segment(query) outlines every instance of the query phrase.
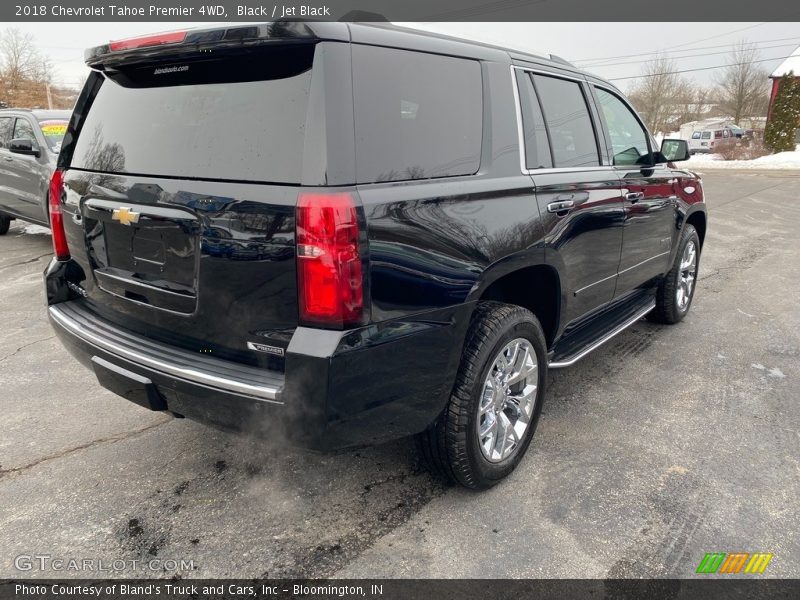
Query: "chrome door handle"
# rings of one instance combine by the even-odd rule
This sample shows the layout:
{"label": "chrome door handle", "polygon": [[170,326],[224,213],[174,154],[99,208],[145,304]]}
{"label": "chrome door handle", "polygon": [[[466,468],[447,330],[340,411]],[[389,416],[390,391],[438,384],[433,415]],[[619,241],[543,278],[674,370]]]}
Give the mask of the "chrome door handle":
{"label": "chrome door handle", "polygon": [[548,212],[553,213],[558,213],[570,210],[574,207],[574,201],[569,200],[562,201],[552,202],[547,205]]}
{"label": "chrome door handle", "polygon": [[630,192],[626,194],[625,198],[633,203],[634,203],[644,198],[644,193],[642,192]]}

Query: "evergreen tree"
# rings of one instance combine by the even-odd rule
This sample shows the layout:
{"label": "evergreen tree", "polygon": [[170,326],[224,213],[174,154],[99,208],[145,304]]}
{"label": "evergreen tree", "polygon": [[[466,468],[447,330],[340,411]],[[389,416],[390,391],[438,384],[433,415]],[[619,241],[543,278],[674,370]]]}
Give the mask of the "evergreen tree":
{"label": "evergreen tree", "polygon": [[792,71],[781,77],[775,99],[772,108],[769,121],[766,127],[764,141],[765,145],[774,152],[789,151],[795,150],[795,131],[800,125],[800,81],[795,76]]}

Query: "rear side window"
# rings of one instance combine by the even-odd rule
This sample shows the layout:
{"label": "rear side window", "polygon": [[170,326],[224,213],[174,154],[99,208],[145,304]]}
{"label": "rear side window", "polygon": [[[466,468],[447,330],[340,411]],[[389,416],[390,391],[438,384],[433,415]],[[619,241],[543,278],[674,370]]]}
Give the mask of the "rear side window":
{"label": "rear side window", "polygon": [[580,83],[553,77],[535,74],[533,78],[540,101],[549,133],[555,167],[569,167],[598,166],[600,163],[598,147],[592,122],[584,93]]}
{"label": "rear side window", "polygon": [[482,83],[479,63],[475,61],[409,51],[359,45],[354,45],[352,50],[356,149],[356,178],[359,183],[397,181],[474,174],[479,169],[482,131]]}
{"label": "rear side window", "polygon": [[13,138],[11,138],[13,123],[14,119],[10,117],[0,117],[0,147],[7,147],[9,142]]}
{"label": "rear side window", "polygon": [[541,107],[535,93],[529,73],[518,71],[517,77],[519,92],[520,107],[522,113],[526,167],[532,169],[552,167],[553,164]]}
{"label": "rear side window", "polygon": [[265,182],[300,183],[313,48],[299,45],[253,52],[244,57],[178,64],[139,67],[108,73],[89,110],[74,149],[72,166],[95,171],[149,175]]}
{"label": "rear side window", "polygon": [[704,131],[706,132],[702,132],[702,139],[710,139],[711,137],[711,132],[709,131]]}

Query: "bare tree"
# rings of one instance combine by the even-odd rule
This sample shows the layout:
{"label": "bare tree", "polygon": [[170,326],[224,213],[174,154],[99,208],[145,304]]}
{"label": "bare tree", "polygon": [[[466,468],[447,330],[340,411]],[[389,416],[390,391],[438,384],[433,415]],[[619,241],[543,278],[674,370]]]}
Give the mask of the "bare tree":
{"label": "bare tree", "polygon": [[720,99],[721,108],[738,123],[743,117],[765,116],[768,104],[769,90],[767,72],[756,62],[760,56],[757,46],[742,40],[734,48],[729,57],[731,65],[717,78],[717,92]]}
{"label": "bare tree", "polygon": [[24,34],[17,29],[11,28],[5,30],[0,37],[0,95],[0,99],[10,106],[31,107],[46,106],[47,85],[51,79],[51,66],[48,60],[38,51],[30,34]]}
{"label": "bare tree", "polygon": [[660,55],[644,64],[642,75],[637,84],[634,85],[629,94],[631,100],[644,119],[647,125],[652,132],[669,131],[675,124],[675,105],[681,101],[676,98],[685,92],[685,84],[676,71],[675,63],[665,56]]}

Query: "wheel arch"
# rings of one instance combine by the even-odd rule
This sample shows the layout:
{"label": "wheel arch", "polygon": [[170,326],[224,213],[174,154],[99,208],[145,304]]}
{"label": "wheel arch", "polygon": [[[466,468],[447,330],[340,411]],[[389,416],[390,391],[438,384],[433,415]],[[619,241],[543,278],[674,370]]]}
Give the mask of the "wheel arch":
{"label": "wheel arch", "polygon": [[561,285],[560,278],[556,269],[549,265],[543,264],[537,264],[518,269],[504,274],[495,279],[483,289],[478,299],[480,301],[489,300],[522,306],[535,314],[540,322],[544,333],[548,349],[552,346],[558,331],[561,308]]}
{"label": "wheel arch", "polygon": [[688,215],[685,220],[685,224],[689,224],[693,226],[697,232],[700,242],[700,247],[702,251],[706,230],[707,221],[705,212],[701,210],[696,210]]}

